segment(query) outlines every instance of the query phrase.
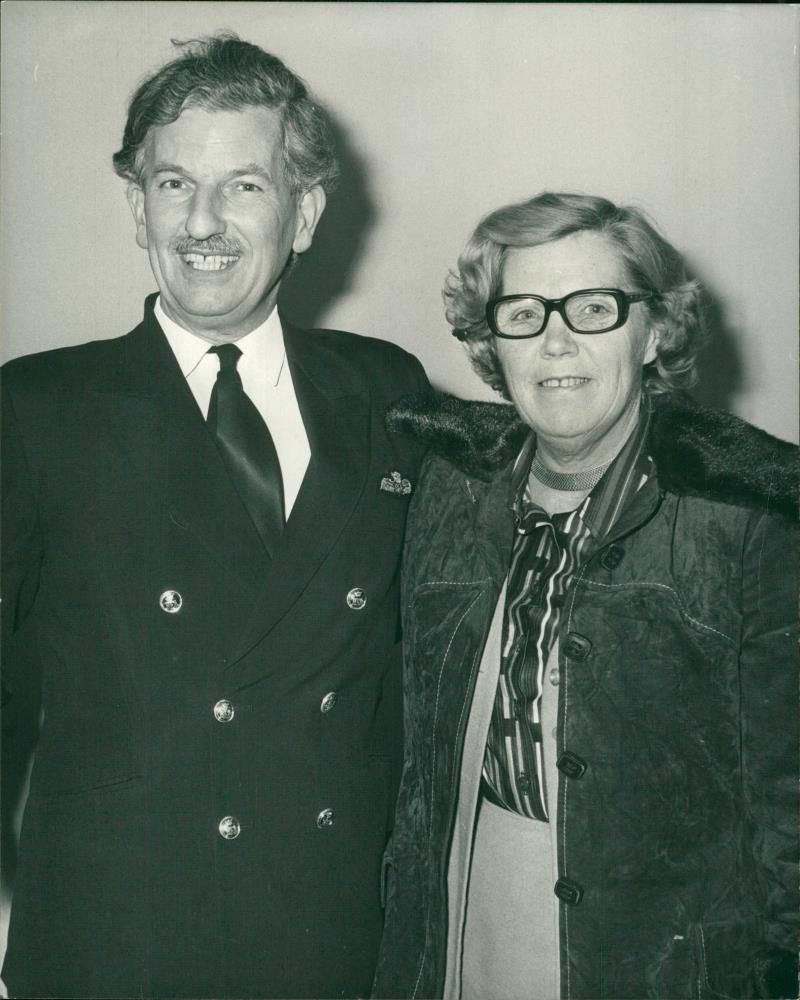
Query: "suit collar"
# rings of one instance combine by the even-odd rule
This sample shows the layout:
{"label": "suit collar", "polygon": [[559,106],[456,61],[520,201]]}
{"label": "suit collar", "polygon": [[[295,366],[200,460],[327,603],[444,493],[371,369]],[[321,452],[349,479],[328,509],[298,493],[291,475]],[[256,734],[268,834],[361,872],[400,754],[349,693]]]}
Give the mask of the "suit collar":
{"label": "suit collar", "polygon": [[121,361],[108,383],[97,387],[96,396],[120,448],[127,451],[131,464],[168,509],[170,519],[182,530],[192,533],[203,547],[228,570],[232,565],[251,588],[260,589],[266,570],[261,541],[227,473],[200,410],[153,313],[154,294],[145,301],[145,313],[142,323],[123,339]]}
{"label": "suit collar", "polygon": [[280,316],[288,362],[294,378],[297,371],[313,389],[317,395],[330,401],[362,395],[366,400],[369,395],[368,387],[358,383],[352,377],[346,362],[342,363],[341,355],[332,356],[331,352],[324,347],[325,331],[307,330],[295,326],[282,315]]}

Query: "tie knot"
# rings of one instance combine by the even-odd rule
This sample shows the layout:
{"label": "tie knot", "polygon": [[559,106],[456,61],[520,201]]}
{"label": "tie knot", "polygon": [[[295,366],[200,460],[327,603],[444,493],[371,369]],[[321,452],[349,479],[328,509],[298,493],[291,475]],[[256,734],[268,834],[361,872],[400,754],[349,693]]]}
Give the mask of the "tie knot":
{"label": "tie knot", "polygon": [[220,363],[220,371],[235,371],[238,360],[243,354],[236,344],[232,343],[220,344],[209,349],[208,353],[214,353],[218,355]]}

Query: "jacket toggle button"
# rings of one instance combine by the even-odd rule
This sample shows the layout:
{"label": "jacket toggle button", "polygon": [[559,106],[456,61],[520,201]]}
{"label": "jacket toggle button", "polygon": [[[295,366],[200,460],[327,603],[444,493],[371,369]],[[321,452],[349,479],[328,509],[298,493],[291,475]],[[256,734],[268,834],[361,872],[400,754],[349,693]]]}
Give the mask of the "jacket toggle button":
{"label": "jacket toggle button", "polygon": [[349,608],[353,610],[360,610],[364,608],[367,602],[367,598],[363,589],[359,587],[354,587],[346,594],[346,602]]}
{"label": "jacket toggle button", "polygon": [[583,896],[584,890],[578,883],[566,878],[559,878],[555,885],[554,890],[557,897],[564,902],[570,905],[577,905],[581,900]]}
{"label": "jacket toggle button", "polygon": [[174,590],[166,590],[160,595],[159,604],[162,610],[167,613],[174,614],[180,611],[183,603],[182,597],[180,593]]}
{"label": "jacket toggle button", "polygon": [[216,720],[221,723],[225,723],[229,722],[234,718],[235,712],[234,707],[230,701],[226,699],[221,699],[213,706],[213,713]]}
{"label": "jacket toggle button", "polygon": [[567,636],[564,651],[566,656],[575,660],[585,660],[589,655],[593,646],[589,639],[575,632],[570,632]]}
{"label": "jacket toggle button", "polygon": [[232,840],[237,838],[242,830],[238,819],[234,816],[225,816],[220,821],[218,825],[218,829],[221,836],[227,840]]}
{"label": "jacket toggle button", "polygon": [[621,545],[613,545],[605,549],[600,558],[600,562],[603,567],[608,570],[613,570],[618,566],[624,557],[625,551]]}
{"label": "jacket toggle button", "polygon": [[571,751],[565,750],[557,761],[556,765],[559,770],[568,777],[572,779],[579,779],[583,776],[587,769],[587,764],[585,760],[578,755]]}
{"label": "jacket toggle button", "polygon": [[334,826],[334,812],[331,808],[326,808],[319,813],[316,819],[316,824],[319,829]]}

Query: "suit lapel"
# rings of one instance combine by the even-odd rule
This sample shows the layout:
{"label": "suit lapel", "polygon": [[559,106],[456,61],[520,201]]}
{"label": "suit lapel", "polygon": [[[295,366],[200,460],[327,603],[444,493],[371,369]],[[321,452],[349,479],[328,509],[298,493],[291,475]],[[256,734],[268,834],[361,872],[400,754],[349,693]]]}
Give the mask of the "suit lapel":
{"label": "suit lapel", "polygon": [[280,543],[269,568],[267,583],[232,665],[252,648],[287,612],[306,588],[344,531],[363,492],[369,466],[370,408],[368,396],[337,380],[336,365],[321,355],[313,332],[300,330],[283,321],[287,358],[311,450],[310,464]]}
{"label": "suit lapel", "polygon": [[97,398],[117,445],[127,453],[131,463],[168,511],[170,518],[179,528],[192,533],[213,558],[237,572],[254,590],[262,587],[268,563],[260,539],[229,478],[201,414],[165,338],[152,313],[153,298],[147,300],[144,322],[123,339],[124,350],[120,366],[109,381],[98,387]]}

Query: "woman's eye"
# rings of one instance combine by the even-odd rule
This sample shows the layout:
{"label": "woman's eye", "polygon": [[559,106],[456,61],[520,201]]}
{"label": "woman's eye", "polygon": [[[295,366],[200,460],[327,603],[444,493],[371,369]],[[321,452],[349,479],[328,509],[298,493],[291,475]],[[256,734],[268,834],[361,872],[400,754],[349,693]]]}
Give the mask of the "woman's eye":
{"label": "woman's eye", "polygon": [[601,302],[591,302],[589,303],[584,303],[581,307],[581,311],[585,314],[593,316],[602,316],[607,315],[611,311],[607,305]]}

